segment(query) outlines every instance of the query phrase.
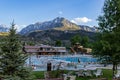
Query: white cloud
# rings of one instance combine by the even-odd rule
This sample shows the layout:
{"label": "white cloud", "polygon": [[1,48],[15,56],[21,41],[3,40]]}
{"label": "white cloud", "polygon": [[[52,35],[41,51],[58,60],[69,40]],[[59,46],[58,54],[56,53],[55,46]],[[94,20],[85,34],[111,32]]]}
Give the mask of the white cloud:
{"label": "white cloud", "polygon": [[76,24],[78,23],[74,20],[71,20],[71,22]]}
{"label": "white cloud", "polygon": [[77,17],[79,18],[75,18],[72,20],[70,21],[77,24],[81,23],[85,23],[90,22],[93,20],[86,17],[81,17],[83,18]]}
{"label": "white cloud", "polygon": [[61,15],[64,13],[61,11],[59,11],[58,14]]}

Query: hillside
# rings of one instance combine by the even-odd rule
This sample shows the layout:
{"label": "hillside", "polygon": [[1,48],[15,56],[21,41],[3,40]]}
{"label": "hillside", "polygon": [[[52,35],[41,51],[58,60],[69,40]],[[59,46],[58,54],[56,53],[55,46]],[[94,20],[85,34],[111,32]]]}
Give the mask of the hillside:
{"label": "hillside", "polygon": [[46,43],[47,44],[55,44],[53,43],[57,40],[61,40],[64,44],[64,45],[68,44],[66,45],[70,45],[70,40],[73,36],[77,35],[84,36],[88,36],[90,39],[90,41],[94,41],[94,36],[95,38],[96,33],[92,32],[88,32],[83,30],[69,30],[65,31],[55,30],[46,30],[42,31],[38,31],[32,32],[30,34],[26,35],[26,37],[33,40],[34,41],[40,42],[44,44]]}

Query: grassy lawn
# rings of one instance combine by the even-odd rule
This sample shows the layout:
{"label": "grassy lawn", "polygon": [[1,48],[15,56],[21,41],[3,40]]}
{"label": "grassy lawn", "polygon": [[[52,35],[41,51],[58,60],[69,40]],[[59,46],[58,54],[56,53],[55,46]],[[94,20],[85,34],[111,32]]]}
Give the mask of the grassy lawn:
{"label": "grassy lawn", "polygon": [[[108,69],[103,69],[102,72],[103,70],[103,75],[99,77],[91,76],[93,77],[77,77],[76,80],[86,80],[100,78],[107,78],[108,80],[112,80],[112,70]],[[58,77],[62,74],[60,73],[66,73],[70,72],[65,70],[63,71],[54,71],[50,72],[50,75],[53,79],[54,77]],[[37,78],[35,79],[40,79],[44,78],[44,71],[33,71],[33,75]],[[72,73],[74,76],[74,71]]]}
{"label": "grassy lawn", "polygon": [[43,79],[44,77],[44,71],[33,71],[33,75],[34,75],[36,79]]}

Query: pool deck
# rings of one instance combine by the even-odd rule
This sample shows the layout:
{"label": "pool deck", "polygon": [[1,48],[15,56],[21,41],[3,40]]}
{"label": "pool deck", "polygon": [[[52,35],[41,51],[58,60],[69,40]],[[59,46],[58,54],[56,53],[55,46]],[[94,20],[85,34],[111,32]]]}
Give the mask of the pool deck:
{"label": "pool deck", "polygon": [[[111,65],[107,65],[105,68],[104,65],[99,64],[98,62],[94,62],[94,60],[92,61],[90,61],[92,57],[92,55],[64,55],[56,56],[58,55],[52,56],[39,56],[39,58],[35,56],[37,55],[32,55],[34,56],[31,56],[31,58],[27,60],[27,62],[26,66],[29,66],[30,64],[35,66],[34,69],[35,67],[34,71],[46,71],[47,67],[47,63],[50,62],[52,63],[52,70],[54,70],[56,70],[59,64],[62,63],[61,65],[60,65],[62,69],[67,70],[78,70],[82,69],[91,70],[96,70],[97,68],[108,69],[112,69],[113,66]],[[81,58],[81,62],[74,62],[79,60],[77,59],[75,58],[78,57],[76,58],[80,57],[79,59]],[[63,58],[71,58],[67,60]],[[67,61],[70,60],[75,60],[71,62],[72,61]],[[55,66],[55,68],[53,69],[53,66]],[[120,66],[117,68],[120,69]],[[86,67],[83,66],[85,65]],[[87,60],[86,58],[87,56]],[[74,58],[76,59],[73,59]]]}
{"label": "pool deck", "polygon": [[[107,65],[106,67],[101,67],[99,68],[106,69],[112,69],[113,67],[112,63],[111,65]],[[120,69],[120,66],[118,66],[117,69]]]}

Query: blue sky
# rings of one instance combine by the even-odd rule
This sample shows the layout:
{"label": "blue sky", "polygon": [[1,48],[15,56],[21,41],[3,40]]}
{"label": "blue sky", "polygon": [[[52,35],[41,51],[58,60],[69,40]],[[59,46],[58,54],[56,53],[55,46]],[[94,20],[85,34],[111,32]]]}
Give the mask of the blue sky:
{"label": "blue sky", "polygon": [[104,2],[104,0],[0,0],[0,24],[6,24],[4,25],[10,26],[10,24],[14,18],[15,23],[18,25],[19,29],[20,29],[26,25],[33,24],[31,23],[39,22],[48,21],[53,19],[59,16],[60,17],[64,17],[69,20],[77,24],[81,24],[92,26],[97,26],[97,22],[96,20],[98,16],[102,14],[102,9]]}

